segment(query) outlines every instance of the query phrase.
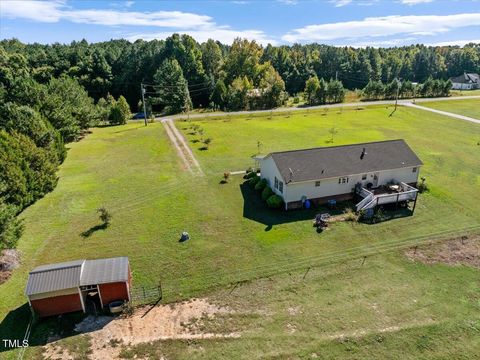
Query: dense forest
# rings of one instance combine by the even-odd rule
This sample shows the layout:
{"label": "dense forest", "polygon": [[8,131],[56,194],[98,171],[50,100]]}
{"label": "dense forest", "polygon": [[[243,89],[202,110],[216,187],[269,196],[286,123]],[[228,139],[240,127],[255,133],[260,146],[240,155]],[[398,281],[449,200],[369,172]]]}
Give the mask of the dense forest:
{"label": "dense forest", "polygon": [[160,109],[175,112],[200,107],[211,107],[233,110],[249,108],[266,108],[278,106],[286,95],[294,95],[303,91],[307,80],[315,76],[328,82],[332,79],[338,79],[346,89],[362,89],[371,81],[388,84],[395,80],[423,83],[428,79],[447,79],[467,71],[480,72],[480,44],[470,44],[464,47],[428,47],[420,45],[392,48],[365,48],[337,47],[318,44],[262,47],[254,42],[238,39],[230,46],[211,40],[199,45],[191,36],[175,34],[165,40],[127,42],[126,39],[90,44],[85,41],[73,42],[68,45],[57,44],[49,45],[36,44],[26,45],[16,40],[7,40],[0,42],[0,46],[10,53],[22,54],[27,61],[33,77],[38,83],[46,83],[52,78],[58,78],[63,75],[76,79],[96,101],[110,93],[116,98],[123,94],[133,111],[137,111],[141,96],[140,83],[146,84],[147,103]]}
{"label": "dense forest", "polygon": [[464,47],[428,47],[420,45],[388,49],[337,47],[316,44],[263,47],[254,42],[238,39],[230,46],[211,40],[200,44],[188,35],[173,35],[164,41],[137,41],[115,40],[92,44],[82,41],[64,45],[23,44],[17,40],[4,40],[0,42],[0,177],[0,248],[14,247],[22,231],[22,224],[16,217],[22,210],[53,189],[56,183],[56,169],[66,156],[64,144],[81,138],[85,130],[100,123],[121,124],[130,118],[131,112],[141,110],[141,84],[144,84],[147,108],[174,113],[201,107],[229,110],[264,109],[280,106],[286,98],[304,91],[309,104],[344,101],[345,89],[363,89],[364,98],[390,98],[397,92],[402,96],[410,96],[413,82],[423,83],[420,95],[442,96],[448,93],[450,85],[447,79],[467,71],[480,72],[480,45],[471,44]]}

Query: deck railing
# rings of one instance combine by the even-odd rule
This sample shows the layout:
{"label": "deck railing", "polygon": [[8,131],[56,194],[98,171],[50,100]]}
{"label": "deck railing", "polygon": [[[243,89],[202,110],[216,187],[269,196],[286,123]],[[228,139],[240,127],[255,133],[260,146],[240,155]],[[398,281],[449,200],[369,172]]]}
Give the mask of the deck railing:
{"label": "deck railing", "polygon": [[383,194],[375,195],[371,192],[363,188],[357,193],[365,198],[356,205],[357,211],[373,208],[379,205],[407,201],[414,201],[417,195],[418,189],[415,188],[403,182],[400,182],[399,185],[401,187],[398,192],[387,194]]}

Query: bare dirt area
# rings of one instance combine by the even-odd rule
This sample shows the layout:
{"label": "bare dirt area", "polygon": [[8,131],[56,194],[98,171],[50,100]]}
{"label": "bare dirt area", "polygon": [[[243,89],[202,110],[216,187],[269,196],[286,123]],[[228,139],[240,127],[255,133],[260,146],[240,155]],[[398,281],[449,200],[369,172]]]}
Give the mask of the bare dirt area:
{"label": "bare dirt area", "polygon": [[466,236],[457,238],[438,243],[423,246],[416,248],[411,248],[406,251],[406,256],[413,261],[419,261],[427,264],[442,263],[450,265],[464,265],[474,267],[480,269],[480,235]]}
{"label": "bare dirt area", "polygon": [[17,250],[13,249],[6,249],[1,251],[0,256],[0,284],[8,280],[11,275],[12,271],[19,266],[20,262],[20,256]]}
{"label": "bare dirt area", "polygon": [[[114,318],[106,316],[95,317],[89,316],[76,326],[75,330],[82,333],[81,337],[89,337],[90,344],[88,352],[88,359],[117,359],[122,348],[144,343],[160,340],[184,339],[231,338],[240,336],[238,332],[228,333],[222,333],[204,332],[200,327],[192,326],[196,322],[206,318],[214,319],[215,317],[234,313],[232,309],[212,304],[207,299],[192,299],[188,301],[172,304],[156,306],[152,308],[147,306],[136,309],[132,316]],[[70,351],[66,351],[62,343],[63,339],[46,345],[43,356],[47,359],[68,359],[75,358]]]}

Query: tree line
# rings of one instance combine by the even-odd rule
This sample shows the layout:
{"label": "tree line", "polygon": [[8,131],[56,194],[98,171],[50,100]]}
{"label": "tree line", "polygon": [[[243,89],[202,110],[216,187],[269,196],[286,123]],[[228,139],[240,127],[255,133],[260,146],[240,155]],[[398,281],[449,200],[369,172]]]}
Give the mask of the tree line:
{"label": "tree line", "polygon": [[404,98],[427,97],[435,97],[448,96],[452,86],[451,80],[435,79],[435,80],[430,77],[422,84],[413,83],[410,81],[404,81],[394,80],[389,83],[385,84],[380,81],[375,81],[371,80],[361,91],[361,97],[366,100],[376,100],[387,99]]}
{"label": "tree line", "polygon": [[[167,112],[177,112],[199,107],[229,110],[252,109],[263,109],[278,106],[284,102],[286,97],[302,92],[310,78],[324,79],[328,84],[332,78],[340,81],[345,89],[363,89],[371,82],[390,85],[396,78],[408,82],[425,83],[429,78],[446,80],[465,71],[480,72],[480,44],[469,44],[461,48],[456,46],[434,47],[418,45],[390,48],[365,48],[337,47],[317,44],[262,47],[254,41],[236,39],[231,46],[212,40],[199,44],[191,36],[174,34],[166,39],[149,41],[138,40],[132,43],[122,39],[90,44],[84,40],[65,45],[23,44],[17,40],[5,40],[0,43],[8,52],[20,53],[26,58],[34,79],[43,85],[51,79],[66,75],[77,80],[96,101],[111,94],[116,98],[123,95],[133,110],[141,110],[140,83],[146,84],[147,107]],[[321,93],[319,99],[310,100],[323,102]]]}

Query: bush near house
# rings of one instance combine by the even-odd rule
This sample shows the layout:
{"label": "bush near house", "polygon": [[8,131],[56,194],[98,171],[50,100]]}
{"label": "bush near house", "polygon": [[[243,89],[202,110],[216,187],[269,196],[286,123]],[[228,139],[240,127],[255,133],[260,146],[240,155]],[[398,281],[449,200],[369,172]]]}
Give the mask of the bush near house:
{"label": "bush near house", "polygon": [[248,181],[249,185],[254,188],[255,188],[255,187],[260,180],[260,177],[259,176],[255,174],[255,176],[251,177]]}
{"label": "bush near house", "polygon": [[266,179],[261,179],[260,182],[259,180],[255,186],[255,190],[261,192],[262,192],[265,187],[267,186],[267,182]]}
{"label": "bush near house", "polygon": [[279,208],[281,207],[283,203],[283,199],[278,195],[274,194],[267,199],[267,203],[268,207],[273,208]]}
{"label": "bush near house", "polygon": [[246,179],[250,179],[258,175],[257,174],[255,171],[251,170],[249,171],[247,171],[246,175],[243,177]]}
{"label": "bush near house", "polygon": [[262,200],[267,201],[269,197],[270,197],[275,194],[274,193],[271,188],[267,185],[263,190],[261,195],[262,199]]}

